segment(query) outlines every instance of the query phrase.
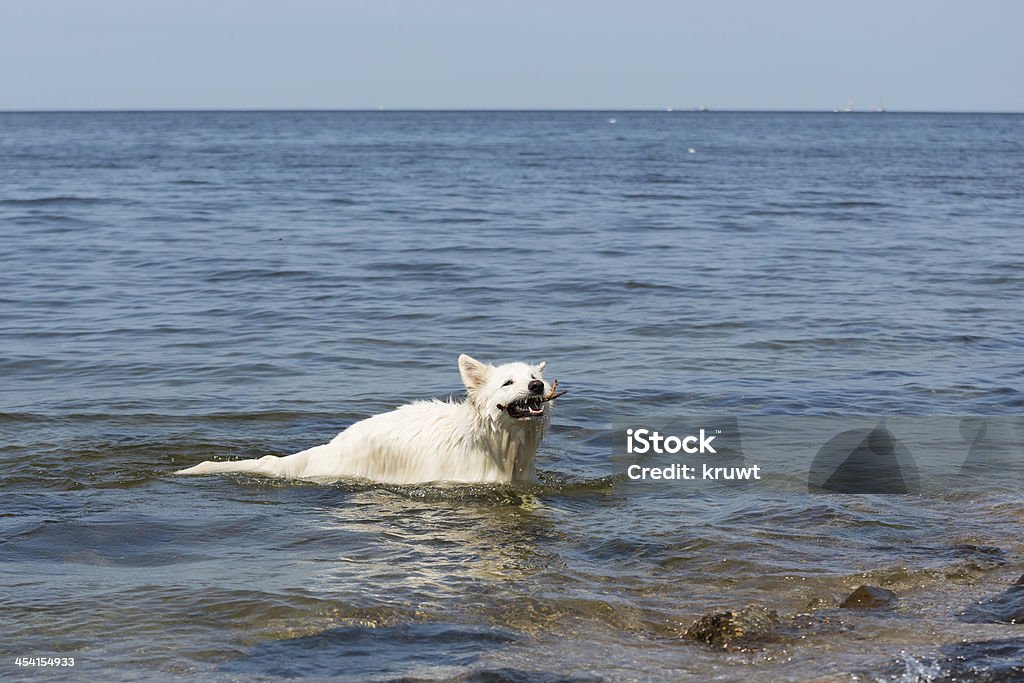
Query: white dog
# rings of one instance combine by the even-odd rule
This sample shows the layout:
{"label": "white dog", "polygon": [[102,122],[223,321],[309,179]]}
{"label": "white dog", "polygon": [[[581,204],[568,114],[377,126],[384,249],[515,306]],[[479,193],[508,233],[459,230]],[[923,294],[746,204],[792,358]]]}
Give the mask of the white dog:
{"label": "white dog", "polygon": [[463,354],[458,359],[461,376],[469,395],[465,402],[418,401],[353,424],[328,443],[284,457],[271,456],[241,461],[206,461],[176,474],[246,472],[289,478],[358,477],[391,484],[409,484],[423,482],[536,482],[534,458],[550,420],[551,399],[557,396],[541,375],[546,364],[512,363],[494,367]]}

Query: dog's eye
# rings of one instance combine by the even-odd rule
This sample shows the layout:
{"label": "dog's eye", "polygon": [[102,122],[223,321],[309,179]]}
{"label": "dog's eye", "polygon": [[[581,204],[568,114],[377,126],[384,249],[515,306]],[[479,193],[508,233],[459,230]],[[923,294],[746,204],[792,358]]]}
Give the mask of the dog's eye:
{"label": "dog's eye", "polygon": [[514,380],[510,379],[509,379],[502,385],[503,387],[512,385],[514,382]]}

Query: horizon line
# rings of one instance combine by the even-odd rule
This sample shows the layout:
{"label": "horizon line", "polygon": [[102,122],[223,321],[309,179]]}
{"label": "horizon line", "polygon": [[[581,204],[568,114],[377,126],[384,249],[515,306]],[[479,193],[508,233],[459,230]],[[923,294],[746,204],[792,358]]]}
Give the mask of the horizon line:
{"label": "horizon line", "polygon": [[899,114],[962,114],[1007,115],[1024,114],[1024,111],[1006,110],[908,109],[856,109],[849,111],[830,109],[806,109],[764,108],[760,109],[734,108],[717,109],[692,107],[680,108],[646,108],[634,107],[612,108],[525,108],[488,107],[468,108],[426,108],[410,107],[388,108],[383,107],[369,108],[308,108],[246,107],[154,108],[141,107],[137,108],[30,108],[0,109],[2,114],[27,113],[250,113],[454,113],[665,113],[772,113],[817,114],[823,113],[866,114],[894,113]]}

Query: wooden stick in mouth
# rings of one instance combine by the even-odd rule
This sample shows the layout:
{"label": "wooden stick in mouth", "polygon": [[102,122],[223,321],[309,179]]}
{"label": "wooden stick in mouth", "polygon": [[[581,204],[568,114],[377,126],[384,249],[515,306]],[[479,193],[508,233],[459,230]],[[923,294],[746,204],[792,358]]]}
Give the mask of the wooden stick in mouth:
{"label": "wooden stick in mouth", "polygon": [[[567,393],[567,390],[559,391],[555,392],[558,385],[558,380],[553,380],[552,386],[550,392],[546,395],[534,398],[529,396],[526,401],[534,401],[541,403],[551,401]],[[506,410],[509,404],[497,404],[498,410]]]}
{"label": "wooden stick in mouth", "polygon": [[567,393],[566,389],[560,392],[556,392],[558,384],[558,379],[553,380],[551,391],[545,396],[540,399],[541,402],[545,402],[553,400]]}

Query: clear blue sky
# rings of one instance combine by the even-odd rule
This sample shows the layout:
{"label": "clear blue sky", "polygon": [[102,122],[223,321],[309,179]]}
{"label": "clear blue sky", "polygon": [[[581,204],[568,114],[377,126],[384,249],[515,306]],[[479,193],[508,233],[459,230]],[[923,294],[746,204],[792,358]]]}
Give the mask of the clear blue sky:
{"label": "clear blue sky", "polygon": [[883,104],[893,110],[1024,111],[1024,0],[620,0],[279,0],[0,0],[0,109],[383,108],[684,108],[703,105],[716,109],[830,109],[852,98],[857,109]]}

